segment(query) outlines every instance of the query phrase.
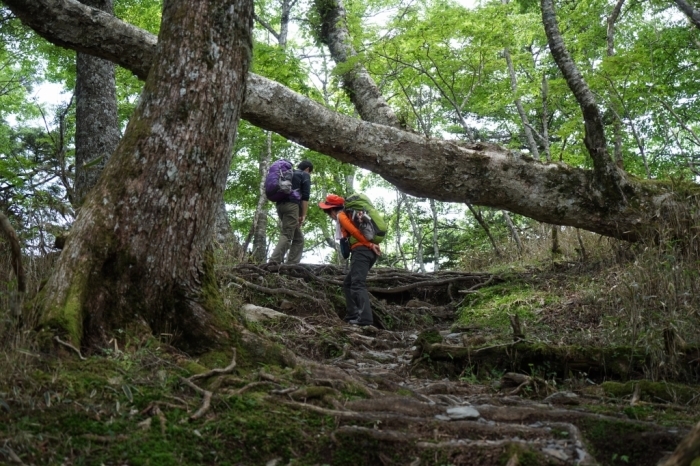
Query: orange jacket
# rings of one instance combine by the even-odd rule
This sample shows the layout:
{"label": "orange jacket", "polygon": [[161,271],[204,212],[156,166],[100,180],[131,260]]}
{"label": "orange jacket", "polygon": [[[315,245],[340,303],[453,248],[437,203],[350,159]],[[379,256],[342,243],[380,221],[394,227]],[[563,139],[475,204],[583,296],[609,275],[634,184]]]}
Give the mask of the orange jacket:
{"label": "orange jacket", "polygon": [[366,239],[359,229],[355,225],[345,212],[342,211],[338,213],[337,218],[339,222],[341,228],[341,232],[344,237],[352,236],[358,241],[350,244],[351,250],[361,245],[366,247],[371,248],[372,243]]}

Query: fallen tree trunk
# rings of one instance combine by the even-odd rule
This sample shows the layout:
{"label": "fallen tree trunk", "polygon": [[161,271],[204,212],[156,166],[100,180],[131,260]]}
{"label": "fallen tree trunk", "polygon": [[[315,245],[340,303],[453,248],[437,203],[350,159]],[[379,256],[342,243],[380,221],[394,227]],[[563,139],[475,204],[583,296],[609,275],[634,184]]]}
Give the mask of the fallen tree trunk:
{"label": "fallen tree trunk", "polygon": [[[651,356],[630,347],[599,347],[553,346],[542,343],[519,342],[480,347],[457,346],[434,342],[434,336],[427,334],[420,336],[416,343],[418,347],[414,354],[414,359],[442,363],[448,373],[460,374],[468,366],[474,374],[490,374],[492,369],[505,370],[514,372],[531,373],[533,370],[544,375],[555,375],[559,378],[568,378],[574,375],[583,374],[592,379],[612,378],[626,380],[643,377],[646,371],[652,364]],[[697,360],[700,353],[700,347],[688,347],[683,354],[679,356],[679,367],[687,368],[678,378],[697,381]]]}

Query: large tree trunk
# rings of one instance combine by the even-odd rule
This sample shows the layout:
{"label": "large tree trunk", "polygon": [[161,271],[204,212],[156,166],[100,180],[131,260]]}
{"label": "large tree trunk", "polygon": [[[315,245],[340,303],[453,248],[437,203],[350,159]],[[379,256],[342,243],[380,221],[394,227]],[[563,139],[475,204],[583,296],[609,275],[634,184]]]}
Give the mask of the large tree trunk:
{"label": "large tree trunk", "polygon": [[[77,53],[76,62],[76,81],[75,88],[76,110],[75,155],[76,176],[75,181],[75,199],[76,207],[82,203],[86,195],[96,184],[99,177],[109,158],[115,150],[119,142],[120,136],[118,122],[115,71],[115,66],[112,62],[83,53]],[[111,14],[113,10],[112,0],[83,0],[83,3]]]}
{"label": "large tree trunk", "polygon": [[[607,153],[601,120],[589,89],[580,87],[581,76],[571,71],[572,62],[562,54],[563,47],[550,1],[543,0],[547,7],[543,19],[560,67],[568,70],[565,75],[582,107],[587,130],[586,143],[594,163],[594,170],[587,170],[556,163],[543,163],[527,158],[513,157],[509,151],[495,145],[481,144],[462,144],[419,136],[390,127],[361,121],[333,112],[279,84],[254,74],[248,74],[247,91],[241,116],[261,128],[271,130],[308,148],[375,172],[405,192],[416,196],[451,202],[464,202],[507,210],[547,223],[572,226],[623,239],[636,240],[642,234],[666,227],[685,229],[691,221],[689,206],[697,201],[686,192],[677,194],[670,184],[662,182],[640,181],[619,171]],[[54,43],[114,61],[144,78],[154,61],[156,37],[102,12],[96,11],[74,0],[3,0],[23,22]]]}
{"label": "large tree trunk", "polygon": [[110,337],[113,330],[141,318],[146,321],[154,332],[174,333],[183,347],[196,350],[214,342],[225,334],[216,328],[219,306],[217,291],[205,252],[211,240],[217,206],[221,199],[230,162],[251,54],[252,0],[215,0],[194,3],[186,0],[165,0],[159,45],[138,106],[116,151],[109,161],[96,187],[85,200],[74,225],[71,237],[45,289],[45,323],[66,334],[74,344],[100,344]]}

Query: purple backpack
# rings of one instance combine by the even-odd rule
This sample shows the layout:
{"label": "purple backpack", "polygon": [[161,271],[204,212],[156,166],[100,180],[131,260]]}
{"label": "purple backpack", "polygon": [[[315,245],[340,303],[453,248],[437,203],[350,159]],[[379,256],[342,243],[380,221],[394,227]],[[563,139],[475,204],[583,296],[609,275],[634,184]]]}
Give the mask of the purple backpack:
{"label": "purple backpack", "polygon": [[291,162],[281,159],[274,162],[269,169],[265,181],[265,187],[266,197],[273,202],[278,202],[286,200],[300,200],[300,195],[298,191],[292,190],[292,182],[294,170]]}

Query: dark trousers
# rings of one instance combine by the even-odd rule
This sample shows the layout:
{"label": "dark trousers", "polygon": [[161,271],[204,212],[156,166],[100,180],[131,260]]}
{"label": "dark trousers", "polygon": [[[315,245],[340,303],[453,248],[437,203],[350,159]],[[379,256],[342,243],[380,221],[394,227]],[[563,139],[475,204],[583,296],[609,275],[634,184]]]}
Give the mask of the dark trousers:
{"label": "dark trousers", "polygon": [[373,315],[370,304],[369,294],[367,290],[366,279],[369,271],[376,261],[377,256],[368,248],[364,246],[359,246],[351,250],[351,267],[343,282],[343,289],[346,300],[346,315],[344,320],[348,322],[352,321],[361,325],[369,325],[373,324]]}

